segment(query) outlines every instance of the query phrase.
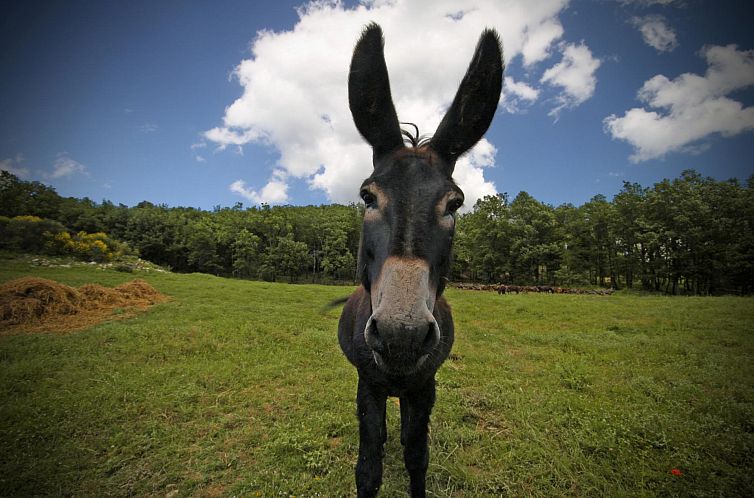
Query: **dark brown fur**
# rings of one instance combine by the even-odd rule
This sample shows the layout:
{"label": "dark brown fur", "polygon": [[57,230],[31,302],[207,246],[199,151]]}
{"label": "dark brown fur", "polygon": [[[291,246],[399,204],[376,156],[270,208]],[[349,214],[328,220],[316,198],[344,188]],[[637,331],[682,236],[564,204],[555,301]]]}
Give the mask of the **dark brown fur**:
{"label": "dark brown fur", "polygon": [[374,497],[381,486],[383,449],[386,440],[385,409],[387,396],[400,397],[401,437],[412,497],[424,497],[429,454],[427,440],[429,418],[435,399],[435,373],[450,353],[454,338],[454,328],[450,308],[442,295],[450,271],[452,242],[455,226],[455,211],[463,200],[463,194],[451,177],[456,159],[480,139],[488,127],[496,109],[501,90],[503,65],[499,40],[495,31],[487,30],[481,36],[471,63],[452,105],[433,138],[427,141],[411,140],[414,147],[406,148],[392,101],[383,50],[382,31],[374,23],[365,29],[354,51],[349,76],[349,103],[356,127],[373,149],[374,173],[362,184],[361,193],[366,205],[358,265],[362,285],[347,301],[340,319],[338,336],[342,352],[358,370],[357,410],[360,432],[359,458],[355,468],[358,497]]}

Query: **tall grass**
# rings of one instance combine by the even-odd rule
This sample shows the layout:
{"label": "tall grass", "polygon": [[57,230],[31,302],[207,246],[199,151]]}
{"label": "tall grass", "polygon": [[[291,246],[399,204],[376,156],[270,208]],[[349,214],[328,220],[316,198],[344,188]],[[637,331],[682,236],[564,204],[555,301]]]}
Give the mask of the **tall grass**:
{"label": "tall grass", "polygon": [[[79,333],[0,336],[0,494],[7,496],[42,495],[109,496],[351,496],[358,437],[354,400],[357,375],[338,350],[336,332],[339,309],[322,311],[323,305],[352,291],[347,287],[278,284],[221,279],[201,274],[120,273],[89,268],[33,268],[15,259],[0,263],[0,281],[31,274],[77,286],[89,281],[112,286],[139,276],[174,299],[132,319],[104,323]],[[453,357],[438,372],[438,400],[432,417],[429,496],[729,496],[754,494],[754,300],[743,298],[682,298],[631,296],[499,295],[450,289],[447,294],[456,318],[457,337]],[[396,400],[389,400],[384,496],[408,496],[398,434],[399,412]]]}

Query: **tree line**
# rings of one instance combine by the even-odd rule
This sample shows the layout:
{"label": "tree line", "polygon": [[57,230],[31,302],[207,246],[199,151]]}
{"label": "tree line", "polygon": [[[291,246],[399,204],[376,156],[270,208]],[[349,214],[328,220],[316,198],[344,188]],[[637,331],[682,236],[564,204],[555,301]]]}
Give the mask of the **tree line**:
{"label": "tree line", "polygon": [[[661,181],[648,188],[627,181],[611,201],[599,194],[581,206],[566,204],[555,207],[538,201],[523,191],[511,201],[506,193],[481,198],[469,213],[458,216],[453,269],[453,280],[570,286],[596,285],[620,289],[624,287],[677,294],[753,293],[754,273],[754,175],[743,185],[737,180],[717,181],[686,170],[679,178]],[[180,272],[202,272],[241,278],[299,281],[354,281],[363,205],[281,206],[244,207],[241,203],[208,211],[189,207],[169,207],[144,201],[134,206],[59,196],[53,188],[38,182],[23,181],[4,170],[0,175],[0,217],[34,216],[58,222],[73,232],[104,233],[127,244],[143,258]]]}
{"label": "tree line", "polygon": [[601,194],[580,206],[565,204],[555,207],[540,202],[522,191],[511,202],[506,194],[484,197],[458,225],[455,272],[469,275],[473,280],[566,285],[597,285],[619,289],[625,287],[676,294],[752,293],[754,280],[754,175],[742,186],[737,180],[717,181],[689,170],[674,180],[665,179],[648,188],[627,181],[610,202]]}

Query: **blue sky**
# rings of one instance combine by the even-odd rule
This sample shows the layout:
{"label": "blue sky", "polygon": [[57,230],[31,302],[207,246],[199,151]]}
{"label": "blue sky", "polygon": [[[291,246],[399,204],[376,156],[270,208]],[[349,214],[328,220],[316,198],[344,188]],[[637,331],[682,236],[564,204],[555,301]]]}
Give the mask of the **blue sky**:
{"label": "blue sky", "polygon": [[61,194],[132,205],[141,201],[207,208],[262,202],[305,204],[356,200],[360,179],[369,174],[369,147],[361,142],[347,112],[346,75],[350,52],[362,26],[372,19],[382,24],[386,40],[386,58],[400,119],[419,123],[422,133],[431,133],[453,96],[481,30],[488,25],[501,31],[507,61],[505,94],[487,137],[457,168],[456,177],[470,200],[493,191],[515,193],[524,190],[548,204],[583,203],[598,192],[612,197],[626,180],[647,185],[690,168],[719,179],[754,175],[754,36],[750,26],[753,16],[746,2],[715,2],[687,0],[580,1],[544,0],[479,3],[468,1],[338,3],[133,1],[15,2],[0,22],[0,168],[54,186]]}

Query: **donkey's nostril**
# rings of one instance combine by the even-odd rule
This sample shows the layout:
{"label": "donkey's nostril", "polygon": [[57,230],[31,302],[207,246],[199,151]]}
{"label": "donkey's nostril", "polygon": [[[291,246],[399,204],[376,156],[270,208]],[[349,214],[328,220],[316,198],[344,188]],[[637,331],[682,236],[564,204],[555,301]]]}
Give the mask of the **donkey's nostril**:
{"label": "donkey's nostril", "polygon": [[439,330],[436,322],[432,321],[429,324],[426,330],[426,334],[422,342],[421,351],[424,354],[426,354],[436,347],[439,342]]}
{"label": "donkey's nostril", "polygon": [[365,328],[365,340],[368,346],[373,350],[378,353],[382,354],[384,351],[384,341],[378,329],[377,325],[377,321],[374,317],[370,317]]}
{"label": "donkey's nostril", "polygon": [[432,329],[432,325],[430,324],[427,329],[425,333],[425,335],[422,346],[425,348],[429,346],[430,347],[432,346],[433,338]]}

